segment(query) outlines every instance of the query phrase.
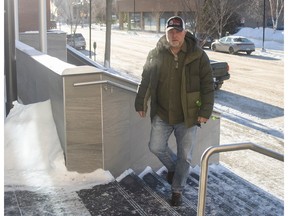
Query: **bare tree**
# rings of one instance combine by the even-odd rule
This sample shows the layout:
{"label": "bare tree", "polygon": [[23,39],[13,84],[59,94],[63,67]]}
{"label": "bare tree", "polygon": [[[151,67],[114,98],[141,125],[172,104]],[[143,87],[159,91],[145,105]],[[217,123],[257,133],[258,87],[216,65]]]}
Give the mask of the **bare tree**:
{"label": "bare tree", "polygon": [[100,24],[105,23],[106,15],[106,1],[100,0],[91,0],[92,2],[92,17],[95,17],[95,22],[100,23]]}
{"label": "bare tree", "polygon": [[[251,19],[258,20],[258,22],[262,20],[263,18],[263,0],[246,0],[249,5],[249,7],[246,7],[245,14],[251,18]],[[259,27],[258,23],[257,26]]]}
{"label": "bare tree", "polygon": [[278,26],[278,21],[284,7],[284,0],[269,0],[270,6],[271,17],[273,26],[273,29],[276,30]]}
{"label": "bare tree", "polygon": [[185,20],[189,27],[188,27],[192,32],[196,32],[196,24],[198,23],[197,20],[199,16],[199,12],[198,9],[202,7],[200,7],[198,6],[200,1],[202,0],[181,0],[182,8],[186,10],[183,10],[184,16],[185,16]]}
{"label": "bare tree", "polygon": [[54,0],[54,3],[57,8],[58,12],[58,14],[61,14],[63,20],[64,19],[68,25],[70,25],[71,34],[75,34],[76,31],[78,26],[82,21],[83,23],[83,17],[87,15],[88,11],[88,0],[64,0],[66,1],[60,0]]}
{"label": "bare tree", "polygon": [[212,32],[217,32],[219,38],[225,33],[223,29],[230,24],[232,17],[236,14],[239,9],[245,5],[246,1],[240,2],[236,0],[181,0],[181,2],[186,9],[190,10],[190,13],[193,17],[190,22],[193,24],[192,31],[195,32],[204,32],[208,34]]}
{"label": "bare tree", "polygon": [[219,37],[222,37],[224,32],[223,31],[224,27],[228,25],[231,20],[231,17],[243,6],[244,2],[240,2],[236,0],[207,0],[206,3],[207,11],[206,15],[210,16],[210,18],[211,22],[215,24],[215,28],[217,32]]}

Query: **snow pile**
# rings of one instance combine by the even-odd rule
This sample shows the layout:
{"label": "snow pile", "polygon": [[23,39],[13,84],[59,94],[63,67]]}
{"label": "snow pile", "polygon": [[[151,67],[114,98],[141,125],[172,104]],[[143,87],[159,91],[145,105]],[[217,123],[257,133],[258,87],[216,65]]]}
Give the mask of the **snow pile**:
{"label": "snow pile", "polygon": [[48,101],[25,105],[14,102],[14,106],[5,120],[4,131],[5,136],[4,149],[5,184],[11,185],[13,184],[18,185],[38,187],[53,186],[65,186],[74,190],[92,186],[94,185],[107,183],[115,179],[109,172],[99,169],[91,173],[80,174],[76,172],[68,172],[65,166],[64,157],[56,129],[52,114],[50,100]]}
{"label": "snow pile", "polygon": [[[251,39],[262,40],[263,36],[263,28],[261,27],[259,28],[245,28],[239,29],[241,30],[234,35],[237,35],[247,37]],[[270,28],[265,28],[265,42],[270,41],[278,42],[283,44],[284,42],[284,31],[274,30]]]}
{"label": "snow pile", "polygon": [[56,159],[63,159],[62,154],[63,154],[57,134],[50,107],[50,101],[33,104],[24,106],[14,101],[14,107],[5,121],[5,170],[16,170],[20,171],[27,170],[50,170],[56,167],[54,163]]}
{"label": "snow pile", "polygon": [[[264,44],[264,48],[266,49],[277,50],[284,50],[284,31],[274,30],[270,28],[265,28]],[[233,35],[248,37],[252,42],[254,42],[256,48],[262,48],[263,46],[263,29],[262,27],[258,28],[246,28],[248,27],[240,29],[240,31]]]}

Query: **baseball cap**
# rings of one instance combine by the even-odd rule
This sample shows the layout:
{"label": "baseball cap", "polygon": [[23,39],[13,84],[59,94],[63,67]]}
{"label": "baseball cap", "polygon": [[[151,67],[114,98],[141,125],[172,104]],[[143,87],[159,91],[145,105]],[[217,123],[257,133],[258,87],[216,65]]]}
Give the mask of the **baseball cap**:
{"label": "baseball cap", "polygon": [[167,21],[166,26],[166,31],[169,31],[171,29],[177,29],[179,31],[183,31],[185,28],[185,24],[182,18],[178,16],[172,16],[174,17],[170,17]]}

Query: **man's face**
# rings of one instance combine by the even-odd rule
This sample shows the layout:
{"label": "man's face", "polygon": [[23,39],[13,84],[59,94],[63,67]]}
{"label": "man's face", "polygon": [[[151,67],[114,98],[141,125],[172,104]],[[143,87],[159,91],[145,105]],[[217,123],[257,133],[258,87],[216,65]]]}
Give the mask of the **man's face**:
{"label": "man's face", "polygon": [[170,29],[170,30],[166,32],[166,36],[168,43],[169,41],[170,46],[176,48],[180,48],[182,45],[183,44],[186,32],[185,30],[181,31],[180,31],[176,29]]}

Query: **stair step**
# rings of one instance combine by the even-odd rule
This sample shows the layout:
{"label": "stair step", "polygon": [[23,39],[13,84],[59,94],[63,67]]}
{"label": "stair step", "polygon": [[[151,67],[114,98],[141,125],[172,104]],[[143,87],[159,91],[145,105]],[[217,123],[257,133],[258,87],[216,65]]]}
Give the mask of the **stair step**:
{"label": "stair step", "polygon": [[[145,174],[142,178],[150,188],[154,191],[168,203],[170,203],[171,195],[171,185],[170,185],[163,179],[158,175],[155,172],[151,171],[152,172]],[[173,208],[179,215],[186,216],[186,215],[193,216],[197,215],[197,210],[194,199],[192,202],[185,197],[183,195],[183,203],[181,206],[177,207],[173,207]]]}
{"label": "stair step", "polygon": [[119,185],[124,189],[128,196],[132,199],[145,211],[146,215],[156,215],[154,216],[163,215],[179,215],[170,205],[149,187],[145,184],[143,180],[133,173],[132,173],[123,178],[119,183]]}
{"label": "stair step", "polygon": [[[211,192],[208,188],[207,193],[206,202],[205,215],[231,215],[235,216],[240,215],[242,216],[243,214],[238,213],[234,211],[234,206],[232,206],[220,197],[216,195],[216,197],[212,190]],[[191,201],[190,202],[193,206],[193,208],[197,209],[198,199],[199,177],[199,175],[193,171],[192,171],[189,176],[187,180],[187,184],[184,191],[183,192],[184,197]],[[164,169],[159,175],[164,179],[165,179],[167,173]]]}
{"label": "stair step", "polygon": [[123,195],[119,189],[119,186],[117,182],[113,182],[108,184],[95,186],[91,189],[84,189],[77,192],[78,195],[92,216],[96,215],[107,216],[133,215],[137,216],[140,215],[144,215],[141,209],[134,205],[133,201]]}
{"label": "stair step", "polygon": [[[249,211],[245,211],[245,206],[239,207],[241,206],[231,204],[229,199],[226,199],[225,194],[220,192],[221,193],[217,193],[219,188],[219,185],[214,185],[216,184],[209,179],[208,179],[206,195],[206,201],[205,210],[207,214],[209,214],[214,215],[217,211],[217,214],[224,215],[242,216],[243,214],[243,210],[248,213],[249,213]],[[198,191],[197,192],[197,197],[198,199],[199,180],[199,176],[196,172],[192,172],[189,176],[187,180],[187,185],[191,187],[186,187],[189,188],[193,188]],[[189,194],[186,195],[189,196]]]}
{"label": "stair step", "polygon": [[[210,165],[208,173],[207,193],[206,204],[206,209],[209,205],[215,205],[214,202],[210,204],[208,200],[211,192],[217,197],[223,201],[220,201],[229,205],[227,206],[233,207],[233,212],[241,212],[241,214],[252,215],[270,215],[272,211],[274,215],[284,215],[284,209],[283,202],[262,190],[256,186],[247,181],[243,179],[239,176],[235,174],[221,165]],[[199,170],[195,169],[195,171],[189,176],[194,179],[196,185],[199,183]]]}
{"label": "stair step", "polygon": [[[187,185],[183,193],[183,204],[179,207],[170,207],[171,191],[171,186],[166,180],[167,171],[163,168],[156,173],[150,169],[146,170],[138,176],[132,171],[123,175],[124,177],[108,184],[95,186],[91,189],[84,189],[77,192],[83,203],[88,210],[92,215],[110,216],[125,215],[141,215],[146,216],[150,215],[161,216],[173,215],[190,216],[196,216],[198,199],[199,177],[199,169],[193,168],[187,180]],[[205,212],[205,216],[227,216],[225,215],[240,216],[245,215],[249,216],[284,215],[284,202],[271,195],[247,181],[243,179],[221,165],[209,165]]]}
{"label": "stair step", "polygon": [[[218,186],[218,188],[223,190],[230,202],[235,201],[241,201],[245,203],[248,208],[252,209],[253,215],[267,215],[267,212],[272,212],[276,215],[284,215],[284,205],[283,201],[282,201],[258,187],[254,185],[237,175],[233,173],[224,167],[222,166],[214,166],[214,165],[209,168],[209,174],[208,178],[213,180]],[[221,185],[223,187],[219,187]]]}

